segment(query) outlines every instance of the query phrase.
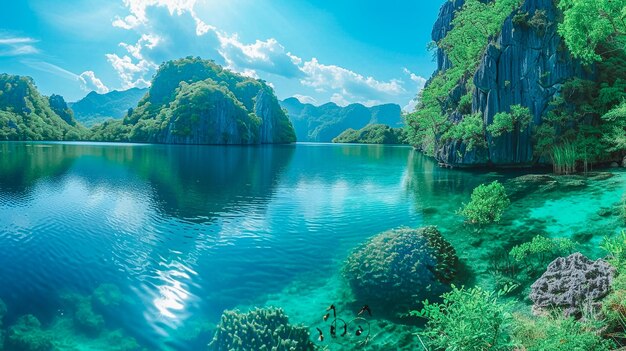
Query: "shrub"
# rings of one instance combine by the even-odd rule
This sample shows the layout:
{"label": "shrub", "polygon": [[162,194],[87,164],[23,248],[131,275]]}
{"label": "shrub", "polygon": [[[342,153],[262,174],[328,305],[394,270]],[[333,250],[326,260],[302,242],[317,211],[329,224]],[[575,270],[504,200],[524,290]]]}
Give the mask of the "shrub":
{"label": "shrub", "polygon": [[541,236],[535,236],[532,240],[513,247],[510,252],[510,256],[512,256],[516,262],[521,262],[526,260],[530,257],[536,257],[540,263],[544,263],[558,255],[571,253],[577,244],[568,238],[548,238]]}
{"label": "shrub", "polygon": [[554,316],[531,318],[520,316],[516,316],[512,331],[513,338],[517,349],[528,351],[566,351],[571,350],[598,351],[611,350],[614,345],[611,341],[602,339],[598,334],[597,331],[588,324],[583,322],[578,322],[570,318],[566,319]]}
{"label": "shrub", "polygon": [[496,293],[483,290],[478,287],[467,289],[453,286],[451,291],[443,295],[443,303],[430,303],[425,300],[423,310],[414,312],[410,314],[429,319],[423,334],[432,348],[446,350],[511,350],[509,330],[509,325],[512,319],[509,310],[512,303],[502,303],[498,300],[515,287],[510,286]]}
{"label": "shrub", "polygon": [[608,258],[608,262],[618,269],[618,272],[626,273],[626,231],[622,231],[620,234],[613,238],[605,237],[600,247],[609,254]]}
{"label": "shrub", "polygon": [[529,109],[520,105],[514,105],[509,108],[511,109],[510,113],[502,112],[495,115],[492,124],[487,127],[487,129],[494,137],[498,137],[505,133],[509,133],[519,128],[520,133],[526,129],[532,120],[532,116]]}
{"label": "shrub", "polygon": [[499,221],[506,208],[510,205],[510,201],[506,193],[503,185],[496,180],[490,184],[483,184],[474,189],[471,195],[471,201],[463,206],[458,212],[468,219],[471,223],[482,224],[486,224]]}

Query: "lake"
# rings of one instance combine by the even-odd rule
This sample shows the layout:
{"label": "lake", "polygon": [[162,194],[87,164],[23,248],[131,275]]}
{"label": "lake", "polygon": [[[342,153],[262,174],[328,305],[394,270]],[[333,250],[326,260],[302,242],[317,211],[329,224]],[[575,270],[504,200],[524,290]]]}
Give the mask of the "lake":
{"label": "lake", "polygon": [[[620,228],[609,218],[594,218],[601,207],[619,202],[626,188],[625,173],[617,170],[611,179],[589,180],[585,188],[519,197],[497,232],[472,232],[455,213],[477,185],[498,179],[504,182],[522,172],[486,172],[443,169],[410,147],[316,144],[241,147],[68,143],[0,143],[0,297],[9,308],[4,320],[5,329],[23,315],[32,314],[70,349],[94,350],[130,338],[149,350],[173,350],[204,349],[212,337],[212,330],[225,309],[270,305],[282,306],[294,322],[315,324],[320,309],[346,293],[339,273],[344,259],[357,245],[379,232],[402,226],[439,225],[467,267],[467,280],[489,285],[488,257],[497,249],[506,249],[539,233],[574,237],[586,229],[610,236]],[[582,243],[589,255],[599,255],[596,236]],[[565,207],[580,211],[558,211]]]}

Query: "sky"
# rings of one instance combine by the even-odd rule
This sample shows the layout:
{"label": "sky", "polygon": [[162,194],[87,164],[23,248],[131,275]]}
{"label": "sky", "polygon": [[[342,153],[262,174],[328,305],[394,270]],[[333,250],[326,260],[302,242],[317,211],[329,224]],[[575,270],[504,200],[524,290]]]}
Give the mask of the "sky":
{"label": "sky", "polygon": [[101,93],[138,87],[147,87],[161,62],[192,55],[210,59],[236,72],[267,81],[275,90],[279,98],[297,97],[300,101],[319,105],[331,101],[343,106],[352,103],[362,103],[369,106],[384,103],[396,103],[409,110],[414,106],[416,95],[435,68],[431,53],[426,49],[439,8],[445,0],[428,1],[412,0],[106,0],[1,0],[0,5],[0,73],[5,73],[31,76],[44,95],[60,94],[68,101],[77,101],[92,90]]}

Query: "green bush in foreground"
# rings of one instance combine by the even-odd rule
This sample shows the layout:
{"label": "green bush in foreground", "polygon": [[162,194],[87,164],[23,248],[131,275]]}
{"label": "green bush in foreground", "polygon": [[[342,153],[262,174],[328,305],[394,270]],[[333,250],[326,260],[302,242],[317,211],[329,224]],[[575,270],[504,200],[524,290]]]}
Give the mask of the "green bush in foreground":
{"label": "green bush in foreground", "polygon": [[500,298],[512,290],[515,286],[509,286],[497,293],[486,291],[478,287],[467,289],[463,287],[459,288],[453,286],[451,291],[442,295],[443,303],[430,303],[425,300],[423,310],[414,312],[410,314],[428,319],[425,331],[421,335],[425,336],[425,341],[433,350],[511,350],[510,336],[508,331],[512,317],[509,311],[512,303],[500,303]]}
{"label": "green bush in foreground", "polygon": [[490,184],[483,184],[474,189],[471,196],[471,201],[463,206],[459,211],[469,222],[477,224],[486,224],[499,221],[506,208],[510,205],[510,201],[507,196],[503,185],[496,180]]}

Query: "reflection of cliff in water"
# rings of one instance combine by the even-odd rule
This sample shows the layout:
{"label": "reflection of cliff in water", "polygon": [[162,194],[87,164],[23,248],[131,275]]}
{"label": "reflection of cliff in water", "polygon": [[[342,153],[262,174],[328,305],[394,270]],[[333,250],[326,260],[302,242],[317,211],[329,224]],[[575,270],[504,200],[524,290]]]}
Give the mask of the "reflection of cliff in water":
{"label": "reflection of cliff in water", "polygon": [[0,148],[0,191],[4,193],[20,193],[25,196],[40,180],[57,181],[68,175],[80,178],[90,186],[103,186],[109,189],[127,188],[128,177],[123,175],[129,170],[141,180],[147,181],[159,209],[168,215],[187,220],[206,220],[219,212],[237,210],[238,206],[259,204],[270,199],[281,172],[290,162],[295,147],[291,145],[247,147],[140,145],[48,144],[1,143]]}

